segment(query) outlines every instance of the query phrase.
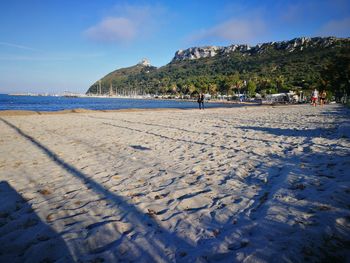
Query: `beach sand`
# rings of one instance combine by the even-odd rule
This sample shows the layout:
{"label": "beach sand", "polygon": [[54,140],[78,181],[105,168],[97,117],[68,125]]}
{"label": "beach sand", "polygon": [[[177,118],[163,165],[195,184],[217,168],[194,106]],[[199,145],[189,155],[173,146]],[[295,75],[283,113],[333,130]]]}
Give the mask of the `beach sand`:
{"label": "beach sand", "polygon": [[276,107],[266,106],[225,109],[141,111],[121,112],[105,112],[81,111],[62,114],[1,114],[0,119],[0,262],[233,262],[345,262],[349,259],[350,229],[350,119],[349,110],[337,105],[328,105],[323,108],[301,105]]}

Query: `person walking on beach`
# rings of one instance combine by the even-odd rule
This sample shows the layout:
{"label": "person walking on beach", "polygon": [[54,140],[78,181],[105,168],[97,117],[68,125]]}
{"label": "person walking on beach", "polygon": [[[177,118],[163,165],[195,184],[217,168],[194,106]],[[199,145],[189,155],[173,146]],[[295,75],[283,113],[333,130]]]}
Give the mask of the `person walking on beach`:
{"label": "person walking on beach", "polygon": [[326,97],[327,95],[325,90],[323,90],[320,96],[320,105],[323,106],[324,106],[326,99]]}
{"label": "person walking on beach", "polygon": [[200,93],[198,97],[198,100],[197,101],[199,105],[199,109],[203,109],[204,111],[204,94],[202,93]]}
{"label": "person walking on beach", "polygon": [[312,104],[315,108],[318,100],[318,98],[319,94],[317,90],[318,89],[315,89],[312,94],[312,99],[311,97],[312,103]]}

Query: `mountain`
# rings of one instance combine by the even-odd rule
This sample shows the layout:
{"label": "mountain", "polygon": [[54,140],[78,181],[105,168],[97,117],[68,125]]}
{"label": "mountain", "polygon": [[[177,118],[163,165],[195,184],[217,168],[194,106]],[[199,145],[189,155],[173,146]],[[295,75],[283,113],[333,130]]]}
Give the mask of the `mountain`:
{"label": "mountain", "polygon": [[339,39],[333,37],[323,38],[318,37],[316,38],[307,38],[296,38],[292,40],[288,41],[276,42],[272,42],[261,44],[255,46],[243,45],[233,45],[226,47],[211,46],[201,47],[195,47],[184,50],[180,50],[175,53],[175,56],[172,61],[179,61],[196,59],[208,57],[213,57],[219,54],[228,54],[236,51],[245,54],[250,55],[261,54],[268,51],[270,49],[286,51],[291,52],[298,50],[302,50],[309,47],[316,48],[325,48],[330,47],[336,45],[339,41]]}
{"label": "mountain", "polygon": [[[244,45],[232,45],[225,47],[214,46],[196,47],[176,51],[175,55],[169,64],[159,68],[152,67],[148,61],[144,61],[132,67],[119,69],[110,73],[92,85],[86,93],[97,93],[101,82],[102,93],[108,93],[111,87],[114,92],[123,93],[177,94],[190,94],[202,91],[211,93],[232,94],[233,92],[245,90],[253,94],[257,91],[263,93],[271,93],[295,89],[301,89],[307,91],[315,87],[324,88],[332,91],[332,87],[326,87],[340,81],[346,86],[342,88],[346,93],[350,82],[345,83],[349,78],[350,38],[321,37],[309,38],[302,37],[287,41],[263,43],[254,46]],[[333,75],[336,69],[340,77],[335,80]]]}
{"label": "mountain", "polygon": [[130,67],[118,69],[108,74],[96,82],[91,86],[87,92],[87,94],[105,94],[110,93],[110,89],[112,85],[112,90],[115,94],[115,89],[120,86],[124,91],[129,85],[129,79],[134,77],[140,75],[146,74],[157,69],[156,67],[151,66],[147,59],[143,59],[140,63]]}

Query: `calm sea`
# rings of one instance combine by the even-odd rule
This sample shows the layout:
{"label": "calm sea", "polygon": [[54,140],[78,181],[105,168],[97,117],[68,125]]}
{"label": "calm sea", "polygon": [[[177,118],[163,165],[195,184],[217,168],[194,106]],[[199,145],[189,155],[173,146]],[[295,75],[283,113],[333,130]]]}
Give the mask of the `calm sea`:
{"label": "calm sea", "polygon": [[[76,98],[62,97],[40,96],[16,96],[0,94],[0,110],[20,110],[43,111],[57,111],[61,110],[83,108],[83,109],[100,110],[129,109],[135,108],[136,109],[165,108],[175,108],[186,109],[197,108],[198,106],[197,102],[180,101],[170,100],[125,99],[117,98]],[[236,107],[240,105],[234,104],[211,103],[207,103],[204,105],[208,108],[221,107]]]}

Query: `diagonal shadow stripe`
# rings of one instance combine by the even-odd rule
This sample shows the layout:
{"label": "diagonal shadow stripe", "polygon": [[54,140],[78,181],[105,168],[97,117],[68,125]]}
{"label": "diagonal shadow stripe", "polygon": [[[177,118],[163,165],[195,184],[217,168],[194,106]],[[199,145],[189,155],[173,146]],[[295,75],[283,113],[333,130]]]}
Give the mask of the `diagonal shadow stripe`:
{"label": "diagonal shadow stripe", "polygon": [[75,263],[66,244],[61,235],[54,230],[53,227],[45,222],[36,214],[31,205],[17,190],[6,181],[0,181],[0,199],[2,203],[0,207],[1,222],[0,227],[0,238],[1,242],[0,251],[0,262],[10,262],[14,263],[27,262],[58,262]]}
{"label": "diagonal shadow stripe", "polygon": [[[179,248],[194,251],[195,247],[184,239],[171,232],[159,225],[157,221],[141,211],[132,204],[128,203],[126,199],[121,196],[115,194],[106,189],[101,185],[93,180],[73,166],[69,164],[62,159],[55,153],[31,136],[27,134],[13,124],[2,118],[0,118],[1,121],[14,130],[20,135],[25,138],[39,149],[58,165],[74,176],[79,179],[96,193],[105,197],[121,210],[127,212],[126,219],[134,226],[139,226],[146,230],[151,226],[155,226],[161,234],[157,236],[156,235],[152,235],[145,237],[148,247],[146,248],[142,247],[137,244],[133,244],[142,252],[143,257],[148,258],[153,261],[173,262],[175,259],[170,256],[168,251],[164,251],[162,247],[169,248],[173,251],[178,251]],[[106,246],[106,249],[110,249],[118,245],[118,240],[117,240]]]}

